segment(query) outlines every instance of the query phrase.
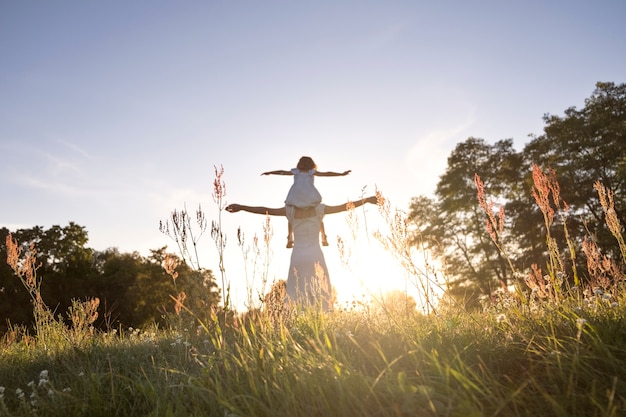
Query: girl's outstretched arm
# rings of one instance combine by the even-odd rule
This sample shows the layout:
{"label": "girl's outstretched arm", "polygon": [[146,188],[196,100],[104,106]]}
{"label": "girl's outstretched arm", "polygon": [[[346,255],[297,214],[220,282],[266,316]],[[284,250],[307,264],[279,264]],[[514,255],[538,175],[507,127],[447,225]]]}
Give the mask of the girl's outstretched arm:
{"label": "girl's outstretched arm", "polygon": [[341,173],[329,171],[324,172],[316,171],[314,175],[319,176],[344,176],[348,175],[351,171],[352,170],[348,170]]}
{"label": "girl's outstretched arm", "polygon": [[290,171],[284,170],[276,170],[272,171],[268,171],[261,174],[262,175],[292,175],[294,174]]}

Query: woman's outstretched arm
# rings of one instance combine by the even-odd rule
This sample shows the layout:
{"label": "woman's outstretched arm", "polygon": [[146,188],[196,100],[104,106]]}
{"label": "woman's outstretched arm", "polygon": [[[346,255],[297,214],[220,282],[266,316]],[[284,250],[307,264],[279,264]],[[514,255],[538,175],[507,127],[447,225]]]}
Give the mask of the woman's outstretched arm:
{"label": "woman's outstretched arm", "polygon": [[[242,211],[258,214],[277,216],[286,216],[286,207],[276,208],[270,208],[262,206],[249,206],[237,204],[230,204],[225,210],[232,213]],[[331,206],[327,205],[324,206],[324,214],[332,214],[346,211],[351,207],[359,207],[366,203],[377,204],[379,200],[375,195],[352,202],[348,202],[340,205]],[[296,218],[303,218],[315,216],[315,209],[310,207],[305,208],[296,208]]]}
{"label": "woman's outstretched arm", "polygon": [[326,205],[324,210],[325,214],[332,214],[341,212],[349,210],[351,203],[355,207],[361,206],[367,203],[376,204],[378,203],[378,198],[375,196],[371,196],[353,202],[349,202],[339,205],[332,206]]}
{"label": "woman's outstretched arm", "polygon": [[233,213],[240,211],[244,211],[257,214],[269,215],[278,216],[285,216],[286,212],[285,207],[279,208],[270,208],[262,206],[249,206],[237,204],[231,204],[226,207],[226,211]]}
{"label": "woman's outstretched arm", "polygon": [[292,175],[294,174],[290,171],[284,170],[276,170],[272,171],[268,171],[261,174],[262,175]]}

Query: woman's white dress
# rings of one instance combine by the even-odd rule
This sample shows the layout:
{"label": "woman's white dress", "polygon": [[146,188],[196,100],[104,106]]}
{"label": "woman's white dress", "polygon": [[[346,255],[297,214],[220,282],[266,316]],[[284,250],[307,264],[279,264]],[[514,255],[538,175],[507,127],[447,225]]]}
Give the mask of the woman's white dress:
{"label": "woman's white dress", "polygon": [[294,176],[294,181],[288,193],[285,203],[287,206],[304,207],[313,207],[321,203],[322,197],[321,195],[314,185],[314,178],[315,170],[301,171],[296,168],[291,169],[291,171]]}
{"label": "woman's white dress", "polygon": [[287,216],[293,225],[294,243],[287,282],[287,295],[289,299],[299,304],[317,305],[328,311],[332,305],[331,298],[331,288],[328,270],[320,243],[319,232],[324,213],[324,205],[320,204],[315,206],[316,216],[300,219],[294,217],[295,208],[287,206]]}

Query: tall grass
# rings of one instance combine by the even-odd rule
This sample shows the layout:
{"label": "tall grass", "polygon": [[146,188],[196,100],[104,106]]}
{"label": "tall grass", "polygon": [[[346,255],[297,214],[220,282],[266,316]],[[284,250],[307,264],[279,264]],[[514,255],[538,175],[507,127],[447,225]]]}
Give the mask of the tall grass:
{"label": "tall grass", "polygon": [[[279,308],[252,309],[248,314],[224,315],[218,308],[196,328],[177,326],[167,328],[119,329],[106,332],[95,332],[89,325],[93,304],[79,303],[74,306],[75,323],[69,327],[51,319],[32,335],[24,329],[12,327],[2,338],[0,349],[0,416],[245,416],[585,416],[614,417],[626,415],[626,384],[623,371],[626,367],[626,304],[622,268],[613,260],[607,260],[598,252],[598,257],[588,256],[589,262],[598,262],[595,284],[576,289],[558,286],[558,296],[544,297],[529,287],[524,297],[501,289],[493,297],[493,302],[477,313],[452,308],[431,310],[431,314],[359,304],[352,308],[325,313],[313,308]],[[398,212],[389,211],[393,226],[381,235],[410,267],[413,254],[403,246],[406,224]],[[558,261],[554,259],[554,275],[538,273],[537,279],[549,285],[557,276]],[[430,283],[422,284],[427,297],[432,293],[428,286],[439,285],[433,276]],[[21,267],[29,263],[18,254],[12,264]],[[35,285],[33,300],[39,299]],[[602,279],[607,280],[604,286],[596,285]],[[415,274],[431,274],[417,269]]]}

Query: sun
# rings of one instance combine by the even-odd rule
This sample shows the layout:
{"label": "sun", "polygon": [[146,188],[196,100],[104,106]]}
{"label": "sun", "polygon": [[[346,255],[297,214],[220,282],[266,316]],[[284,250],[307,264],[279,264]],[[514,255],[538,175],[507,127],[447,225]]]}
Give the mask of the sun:
{"label": "sun", "polygon": [[431,296],[442,292],[438,285],[431,281],[435,277],[428,273],[423,254],[416,249],[412,258],[419,276],[403,267],[393,253],[385,249],[383,244],[374,236],[374,232],[379,231],[384,234],[387,226],[375,210],[369,212],[355,209],[342,216],[326,216],[327,232],[331,246],[324,251],[332,284],[337,293],[339,305],[350,304],[355,301],[379,301],[387,294],[393,291],[399,291],[413,297],[419,307],[424,306],[424,292],[427,288]]}

